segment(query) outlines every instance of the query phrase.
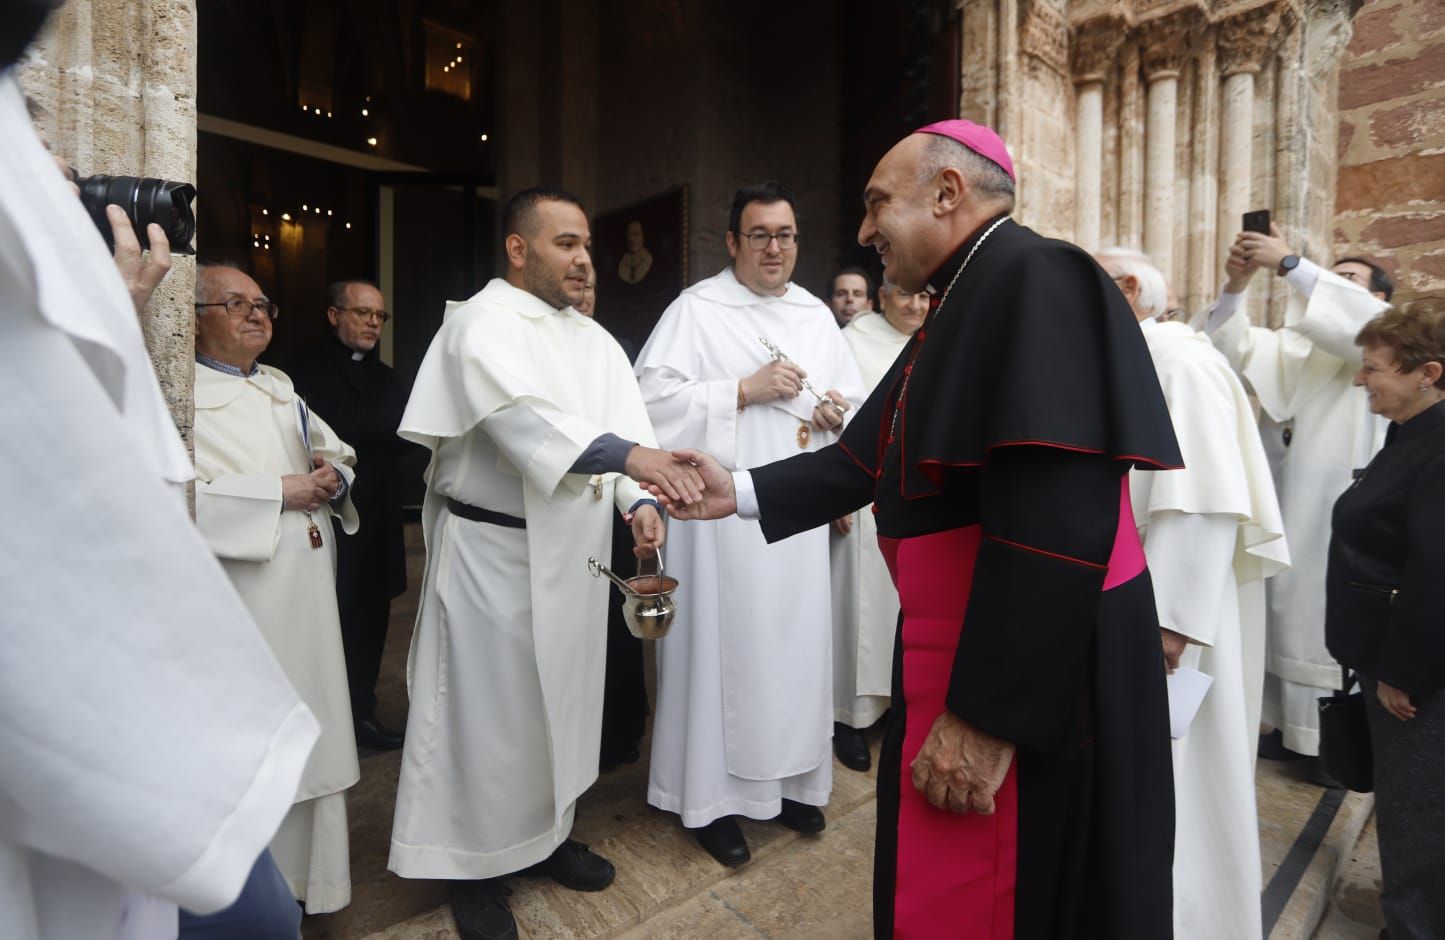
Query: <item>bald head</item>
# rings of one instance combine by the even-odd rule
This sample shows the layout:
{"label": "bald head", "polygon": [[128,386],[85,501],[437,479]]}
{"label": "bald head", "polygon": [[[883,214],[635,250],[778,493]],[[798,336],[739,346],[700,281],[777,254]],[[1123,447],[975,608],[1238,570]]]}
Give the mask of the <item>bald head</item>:
{"label": "bald head", "polygon": [[951,139],[932,134],[912,134],[895,145],[878,163],[864,190],[865,217],[858,233],[858,243],[872,246],[882,255],[886,279],[912,294],[926,288],[928,278],[962,244],[991,217],[1012,210],[1014,195],[1013,180],[997,165]]}
{"label": "bald head", "polygon": [[272,320],[266,310],[269,300],[256,282],[244,272],[232,265],[204,264],[198,268],[196,278],[196,352],[249,372],[256,359],[267,347],[272,336]]}

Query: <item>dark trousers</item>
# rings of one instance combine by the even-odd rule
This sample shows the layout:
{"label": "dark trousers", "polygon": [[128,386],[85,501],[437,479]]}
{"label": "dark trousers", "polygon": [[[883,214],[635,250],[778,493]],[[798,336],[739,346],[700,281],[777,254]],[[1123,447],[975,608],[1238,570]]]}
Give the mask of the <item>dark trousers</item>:
{"label": "dark trousers", "polygon": [[354,720],[361,721],[372,717],[376,707],[375,691],[388,627],[390,601],[384,585],[368,584],[364,578],[351,579],[351,589],[338,590],[338,603],[345,658]]}
{"label": "dark trousers", "polygon": [[302,912],[275,863],[268,848],[258,858],[238,898],[231,906],[213,914],[198,915],[182,910],[179,916],[179,940],[295,940],[299,937]]}
{"label": "dark trousers", "polygon": [[1376,804],[1375,808],[1382,879],[1381,902],[1391,940],[1445,940],[1445,690],[1412,699],[1417,711],[1415,718],[1403,722],[1384,710],[1378,699],[1375,680],[1362,676],[1361,680],[1372,741]]}

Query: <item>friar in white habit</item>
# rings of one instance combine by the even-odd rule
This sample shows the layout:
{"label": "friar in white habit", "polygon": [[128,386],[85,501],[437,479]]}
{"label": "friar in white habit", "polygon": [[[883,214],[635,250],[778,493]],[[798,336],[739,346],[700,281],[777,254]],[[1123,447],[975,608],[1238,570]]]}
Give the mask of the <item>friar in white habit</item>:
{"label": "friar in white habit", "polygon": [[[777,820],[797,832],[821,832],[831,783],[831,610],[826,526],[784,543],[767,546],[757,522],[732,518],[682,525],[674,534],[668,569],[680,579],[678,623],[658,646],[658,682],[648,801],[679,816],[711,854],[724,865],[740,865],[751,856],[735,816]],[[815,449],[834,441],[848,409],[866,397],[857,366],[826,305],[790,280],[797,258],[799,238],[793,193],[776,182],[742,188],[734,197],[726,240],[734,264],[684,291],[666,310],[635,364],[640,386],[659,439],[666,448],[702,448],[733,469]]]}
{"label": "friar in white habit", "polygon": [[1289,558],[1273,482],[1246,392],[1222,355],[1185,323],[1158,321],[1169,297],[1164,276],[1143,255],[1127,249],[1108,249],[1097,258],[1123,292],[1138,318],[1159,378],[1186,468],[1160,473],[1130,472],[1131,501],[1153,582],[1166,668],[1196,670],[1214,680],[1185,735],[1173,741],[1175,828],[1173,923],[1176,937],[1260,938],[1261,871],[1254,779],[1254,758],[1264,671],[1265,641],[1265,579],[1288,568]]}
{"label": "friar in white habit", "polygon": [[[1386,421],[1370,413],[1363,389],[1352,386],[1361,355],[1353,340],[1363,326],[1386,308],[1393,286],[1383,270],[1363,259],[1341,259],[1328,271],[1295,254],[1273,225],[1271,235],[1240,233],[1226,263],[1228,280],[1203,327],[1253,392],[1260,405],[1259,428],[1272,468],[1290,542],[1292,567],[1268,584],[1268,649],[1263,719],[1278,732],[1262,742],[1261,755],[1277,757],[1318,754],[1318,698],[1341,686],[1341,670],[1324,646],[1326,557],[1334,502],[1383,444]],[[1291,288],[1283,326],[1277,330],[1251,326],[1239,309],[1251,276],[1260,269],[1284,278]]]}
{"label": "friar in white habit", "polygon": [[150,225],[147,261],[123,211],[107,210],[116,246],[116,262],[30,123],[21,89],[7,67],[42,21],[45,10],[15,3],[0,16],[0,172],[0,350],[0,432],[7,444],[0,485],[9,496],[0,530],[0,635],[0,935],[10,940],[175,938],[179,906],[207,914],[232,904],[287,810],[318,730],[188,517],[184,492],[193,468],[157,385],[137,316],[168,267],[167,242],[159,226]]}
{"label": "friar in white habit", "polygon": [[530,189],[512,196],[503,212],[506,272],[466,302],[450,303],[418,372],[398,433],[433,450],[422,520],[429,557],[408,669],[411,700],[388,867],[402,877],[450,879],[456,923],[465,938],[517,936],[501,876],[519,872],[545,876],[575,890],[602,890],[616,875],[611,863],[570,837],[577,800],[598,775],[607,619],[607,582],[588,575],[588,557],[609,558],[613,515],[621,511],[631,524],[638,555],[653,555],[665,536],[657,504],[633,479],[656,482],[688,501],[701,496],[701,481],[692,467],[653,447],[654,434],[624,351],[604,328],[576,311],[592,273],[588,219],[576,197],[553,189]]}
{"label": "friar in white habit", "polygon": [[[834,750],[841,764],[860,772],[871,767],[871,752],[862,731],[878,721],[889,706],[899,599],[885,561],[877,545],[877,528],[870,506],[835,521],[830,542],[830,573],[832,590]],[[842,331],[857,363],[867,392],[873,392],[928,314],[930,296],[925,292],[907,293],[885,279],[879,287],[880,311],[861,311]]]}
{"label": "friar in white habit", "polygon": [[196,280],[195,448],[197,525],[247,606],[283,669],[321,724],[321,735],[287,816],[271,845],[278,867],[308,913],[334,912],[348,905],[351,893],[345,792],[359,777],[335,587],[335,548],[329,517],[338,516],[347,532],[355,532],[360,522],[349,498],[355,454],[295,392],[285,373],[255,361],[269,344],[277,308],[245,272],[223,265],[202,265]]}

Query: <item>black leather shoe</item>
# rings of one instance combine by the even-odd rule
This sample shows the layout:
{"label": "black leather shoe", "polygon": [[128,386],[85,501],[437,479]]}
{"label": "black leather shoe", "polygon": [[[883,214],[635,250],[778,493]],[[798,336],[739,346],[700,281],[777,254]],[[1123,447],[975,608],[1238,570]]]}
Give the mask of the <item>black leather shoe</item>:
{"label": "black leather shoe", "polygon": [[403,747],[404,739],[402,734],[388,729],[381,725],[374,716],[355,723],[355,738],[358,746],[376,750],[395,750]]}
{"label": "black leather shoe", "polygon": [[864,733],[845,724],[835,722],[833,740],[834,751],[839,761],[847,768],[861,772],[867,772],[871,766],[871,753]]}
{"label": "black leather shoe", "polygon": [[1283,762],[1300,760],[1306,756],[1289,749],[1283,744],[1282,731],[1277,729],[1269,733],[1260,735],[1257,752],[1259,758]]}
{"label": "black leather shoe", "polygon": [[773,820],[792,830],[804,834],[816,834],[822,832],[827,825],[820,807],[800,803],[785,798],[781,800],[782,805],[780,814]]}
{"label": "black leather shoe", "polygon": [[451,903],[459,935],[465,940],[518,940],[517,925],[505,898],[512,892],[498,879],[488,879],[479,881],[458,881],[451,884]]}
{"label": "black leather shoe", "polygon": [[639,762],[641,755],[638,747],[635,743],[630,745],[609,747],[604,744],[599,755],[599,772],[609,772],[624,764],[633,764]]}
{"label": "black leather shoe", "polygon": [[590,850],[587,845],[568,838],[553,853],[549,858],[522,871],[523,875],[549,877],[566,888],[581,891],[600,891],[609,886],[615,878],[615,869],[611,862]]}
{"label": "black leather shoe", "polygon": [[728,867],[736,867],[749,861],[751,857],[748,845],[735,817],[725,816],[717,819],[703,827],[693,830],[698,843],[719,863]]}

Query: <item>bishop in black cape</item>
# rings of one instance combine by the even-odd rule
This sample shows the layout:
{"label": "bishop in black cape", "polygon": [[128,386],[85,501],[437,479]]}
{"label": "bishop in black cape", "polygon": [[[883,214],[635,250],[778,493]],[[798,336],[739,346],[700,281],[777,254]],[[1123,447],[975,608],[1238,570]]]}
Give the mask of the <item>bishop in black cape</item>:
{"label": "bishop in black cape", "polygon": [[[879,537],[902,602],[890,713],[879,770],[874,926],[877,937],[1158,939],[1171,936],[1172,778],[1165,676],[1153,593],[1127,496],[1130,469],[1165,470],[1182,464],[1158,380],[1135,319],[1120,291],[1088,255],[1073,245],[1044,238],[1001,214],[980,224],[927,279],[938,305],[834,446],[733,475],[743,514],[756,512],[768,541],[787,538],[874,503]],[[1015,747],[991,815],[937,809],[915,788],[909,768],[935,721],[945,711],[978,731]],[[962,136],[939,130],[1013,173],[1000,139],[984,127],[956,121]],[[708,490],[727,489],[727,474],[713,463]],[[707,455],[681,452],[704,465]]]}

